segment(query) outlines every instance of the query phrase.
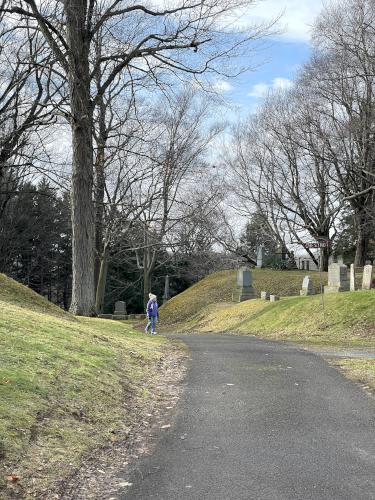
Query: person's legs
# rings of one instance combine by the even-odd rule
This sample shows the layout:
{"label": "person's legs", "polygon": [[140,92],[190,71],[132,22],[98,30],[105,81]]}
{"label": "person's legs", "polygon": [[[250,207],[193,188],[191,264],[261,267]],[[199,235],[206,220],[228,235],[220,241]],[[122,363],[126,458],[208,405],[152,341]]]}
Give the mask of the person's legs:
{"label": "person's legs", "polygon": [[151,333],[154,334],[156,333],[156,327],[157,319],[158,318],[154,317],[149,318],[151,319],[151,324],[152,330],[151,328]]}
{"label": "person's legs", "polygon": [[147,320],[147,324],[145,329],[145,333],[148,334],[149,332],[149,330],[152,325],[152,323],[151,318],[148,318]]}

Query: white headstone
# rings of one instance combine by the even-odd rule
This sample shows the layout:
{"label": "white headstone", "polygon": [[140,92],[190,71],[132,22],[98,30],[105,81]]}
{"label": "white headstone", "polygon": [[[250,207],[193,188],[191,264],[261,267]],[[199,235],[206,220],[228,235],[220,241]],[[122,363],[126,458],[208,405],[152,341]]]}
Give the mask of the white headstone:
{"label": "white headstone", "polygon": [[300,290],[300,294],[301,296],[314,295],[315,293],[315,288],[313,284],[312,280],[310,276],[305,276],[305,277],[302,284],[302,289]]}
{"label": "white headstone", "polygon": [[348,277],[348,270],[346,265],[341,264],[337,263],[334,263],[329,266],[328,271],[328,286],[324,286],[324,293],[329,293],[349,291],[350,285]]}
{"label": "white headstone", "polygon": [[351,264],[350,267],[350,291],[354,291],[356,290],[355,277],[355,268],[354,264]]}
{"label": "white headstone", "polygon": [[170,298],[169,278],[169,277],[167,274],[165,277],[165,283],[163,299],[163,304],[167,302]]}
{"label": "white headstone", "polygon": [[373,266],[371,265],[365,265],[363,270],[362,289],[366,290],[370,290],[372,285],[372,274]]}
{"label": "white headstone", "polygon": [[260,245],[257,250],[257,268],[262,268],[264,264],[265,254],[264,246],[262,245]]}
{"label": "white headstone", "polygon": [[275,302],[280,300],[280,297],[276,295],[270,295],[270,302]]}
{"label": "white headstone", "polygon": [[261,299],[264,300],[270,300],[270,293],[266,291],[261,291]]}

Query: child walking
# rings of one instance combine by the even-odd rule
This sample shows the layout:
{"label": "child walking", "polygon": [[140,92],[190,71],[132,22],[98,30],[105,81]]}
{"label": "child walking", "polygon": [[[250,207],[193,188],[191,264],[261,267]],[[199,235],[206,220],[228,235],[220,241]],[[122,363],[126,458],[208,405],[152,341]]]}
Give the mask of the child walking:
{"label": "child walking", "polygon": [[151,334],[156,335],[156,324],[158,320],[158,308],[157,299],[156,295],[155,295],[151,293],[149,295],[149,301],[148,301],[146,310],[147,316],[148,321],[145,330],[145,334],[149,333],[149,329],[151,328]]}

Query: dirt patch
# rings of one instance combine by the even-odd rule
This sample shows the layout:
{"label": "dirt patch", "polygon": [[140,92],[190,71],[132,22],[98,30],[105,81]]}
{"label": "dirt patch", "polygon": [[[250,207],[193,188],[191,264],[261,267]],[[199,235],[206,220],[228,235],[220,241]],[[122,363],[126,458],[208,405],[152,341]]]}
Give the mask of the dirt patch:
{"label": "dirt patch", "polygon": [[160,360],[158,371],[146,388],[150,395],[145,404],[144,400],[140,401],[124,402],[127,413],[131,415],[131,423],[125,435],[118,436],[114,435],[112,446],[97,450],[89,457],[83,460],[82,465],[71,473],[69,477],[59,484],[55,491],[50,491],[43,499],[48,500],[93,500],[116,499],[126,491],[127,483],[123,478],[129,471],[139,457],[152,453],[158,436],[157,429],[170,420],[183,389],[181,382],[185,376],[187,353],[176,348],[172,353],[168,348],[168,353]]}

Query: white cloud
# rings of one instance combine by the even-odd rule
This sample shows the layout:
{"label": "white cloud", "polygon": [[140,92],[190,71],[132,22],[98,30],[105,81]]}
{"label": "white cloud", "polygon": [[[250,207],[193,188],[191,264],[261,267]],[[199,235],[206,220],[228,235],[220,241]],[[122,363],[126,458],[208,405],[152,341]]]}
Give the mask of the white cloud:
{"label": "white cloud", "polygon": [[261,98],[266,96],[269,91],[275,90],[279,90],[288,89],[292,88],[294,84],[293,81],[286,78],[277,77],[272,80],[272,83],[259,83],[254,85],[248,95],[248,96],[252,97]]}
{"label": "white cloud", "polygon": [[262,0],[242,13],[237,22],[243,26],[247,24],[261,22],[268,22],[281,16],[276,27],[282,31],[280,38],[284,40],[310,42],[311,27],[315,19],[322,9],[324,0]]}
{"label": "white cloud", "polygon": [[228,82],[224,80],[218,80],[214,82],[212,86],[215,91],[221,93],[229,92],[230,91],[234,89],[233,85],[232,85]]}

